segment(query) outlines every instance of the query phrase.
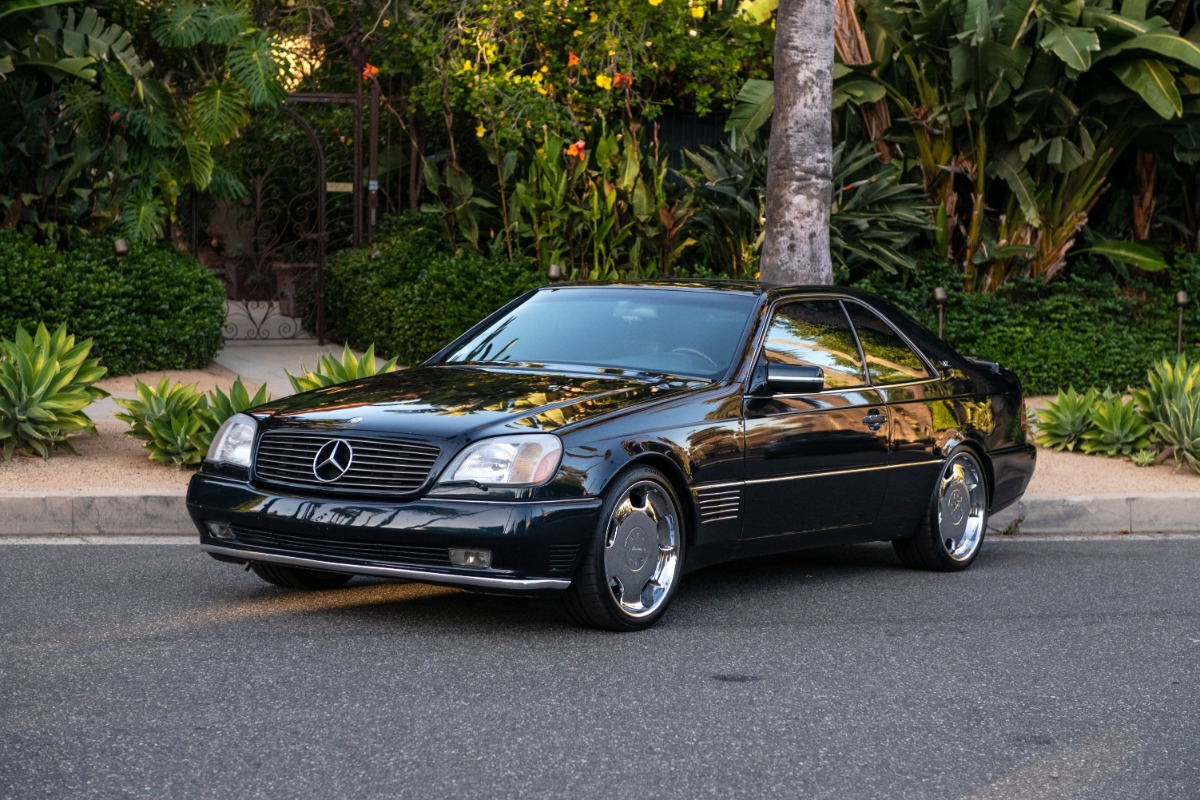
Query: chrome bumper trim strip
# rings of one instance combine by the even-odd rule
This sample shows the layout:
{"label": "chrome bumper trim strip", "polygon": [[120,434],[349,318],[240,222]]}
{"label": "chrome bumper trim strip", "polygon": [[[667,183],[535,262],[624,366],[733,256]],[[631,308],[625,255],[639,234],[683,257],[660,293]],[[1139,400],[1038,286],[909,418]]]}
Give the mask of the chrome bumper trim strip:
{"label": "chrome bumper trim strip", "polygon": [[261,552],[206,544],[200,544],[204,551],[252,561],[260,561],[298,567],[346,573],[405,579],[420,582],[522,591],[529,590],[540,590],[567,589],[571,581],[560,579],[520,579],[446,573],[415,569],[354,564]]}

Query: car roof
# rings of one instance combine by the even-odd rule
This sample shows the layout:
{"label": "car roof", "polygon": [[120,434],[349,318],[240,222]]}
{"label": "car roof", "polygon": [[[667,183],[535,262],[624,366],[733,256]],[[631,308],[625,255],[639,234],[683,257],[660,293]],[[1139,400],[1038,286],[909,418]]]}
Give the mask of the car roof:
{"label": "car roof", "polygon": [[764,295],[771,299],[797,296],[832,294],[869,301],[881,299],[875,295],[862,290],[842,286],[826,285],[795,285],[772,283],[753,280],[721,279],[704,279],[686,280],[675,279],[607,282],[601,281],[579,281],[545,284],[539,290],[558,289],[617,288],[622,289],[654,288],[720,291]]}

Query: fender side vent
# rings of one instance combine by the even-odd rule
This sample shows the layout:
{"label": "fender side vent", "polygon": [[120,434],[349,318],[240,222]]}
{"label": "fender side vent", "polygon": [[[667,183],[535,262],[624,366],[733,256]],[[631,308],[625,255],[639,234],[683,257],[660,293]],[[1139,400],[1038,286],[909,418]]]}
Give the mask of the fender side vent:
{"label": "fender side vent", "polygon": [[700,513],[701,524],[736,519],[740,516],[740,506],[742,492],[741,488],[723,488],[710,490],[700,489],[696,490],[695,494]]}

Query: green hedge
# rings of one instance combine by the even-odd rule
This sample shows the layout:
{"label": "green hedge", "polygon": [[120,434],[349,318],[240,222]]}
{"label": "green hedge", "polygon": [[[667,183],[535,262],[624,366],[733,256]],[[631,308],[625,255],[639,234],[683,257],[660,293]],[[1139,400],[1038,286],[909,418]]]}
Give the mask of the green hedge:
{"label": "green hedge", "polygon": [[1185,311],[1185,346],[1200,341],[1200,261],[1194,255],[1179,255],[1167,274],[1117,277],[1106,264],[1082,259],[1072,265],[1068,277],[1054,282],[1018,281],[993,294],[963,292],[957,274],[937,259],[926,259],[919,272],[904,279],[878,274],[857,284],[889,298],[936,332],[936,309],[932,297],[935,285],[948,289],[944,338],[963,354],[994,359],[1019,374],[1026,394],[1049,394],[1070,386],[1081,390],[1090,387],[1119,389],[1144,382],[1147,367],[1175,351],[1177,312],[1173,297],[1178,289],[1185,289],[1193,299]]}
{"label": "green hedge", "polygon": [[539,273],[525,263],[510,263],[504,255],[487,256],[472,252],[455,254],[450,251],[440,224],[433,217],[410,215],[394,220],[371,246],[340,252],[327,269],[325,291],[328,335],[361,350],[373,342],[379,355],[398,358],[402,364],[417,364],[492,311],[518,295],[540,284]]}
{"label": "green hedge", "polygon": [[134,248],[125,258],[117,259],[110,240],[81,240],[62,252],[33,242],[28,234],[10,230],[0,232],[0,336],[12,336],[19,323],[32,331],[40,321],[52,329],[64,322],[77,338],[94,338],[92,355],[99,358],[113,376],[153,370],[195,368],[209,364],[223,344],[222,331],[225,315],[225,293],[219,281],[188,255],[166,246]]}

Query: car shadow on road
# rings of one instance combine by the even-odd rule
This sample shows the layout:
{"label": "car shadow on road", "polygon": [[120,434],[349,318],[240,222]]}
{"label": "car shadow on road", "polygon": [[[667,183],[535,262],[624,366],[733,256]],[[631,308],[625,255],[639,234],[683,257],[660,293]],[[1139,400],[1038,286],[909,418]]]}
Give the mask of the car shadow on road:
{"label": "car shadow on road", "polygon": [[[334,614],[355,626],[381,625],[413,629],[508,631],[512,633],[578,630],[553,599],[490,595],[453,588],[361,577],[339,589],[299,593],[266,586],[239,584],[237,595],[219,613],[219,617],[248,619],[311,614]],[[845,588],[886,584],[900,567],[887,543],[830,547],[722,563],[684,576],[673,610],[664,620],[666,624],[674,617],[706,617],[724,607],[773,605],[795,599],[813,587],[845,584]]]}

